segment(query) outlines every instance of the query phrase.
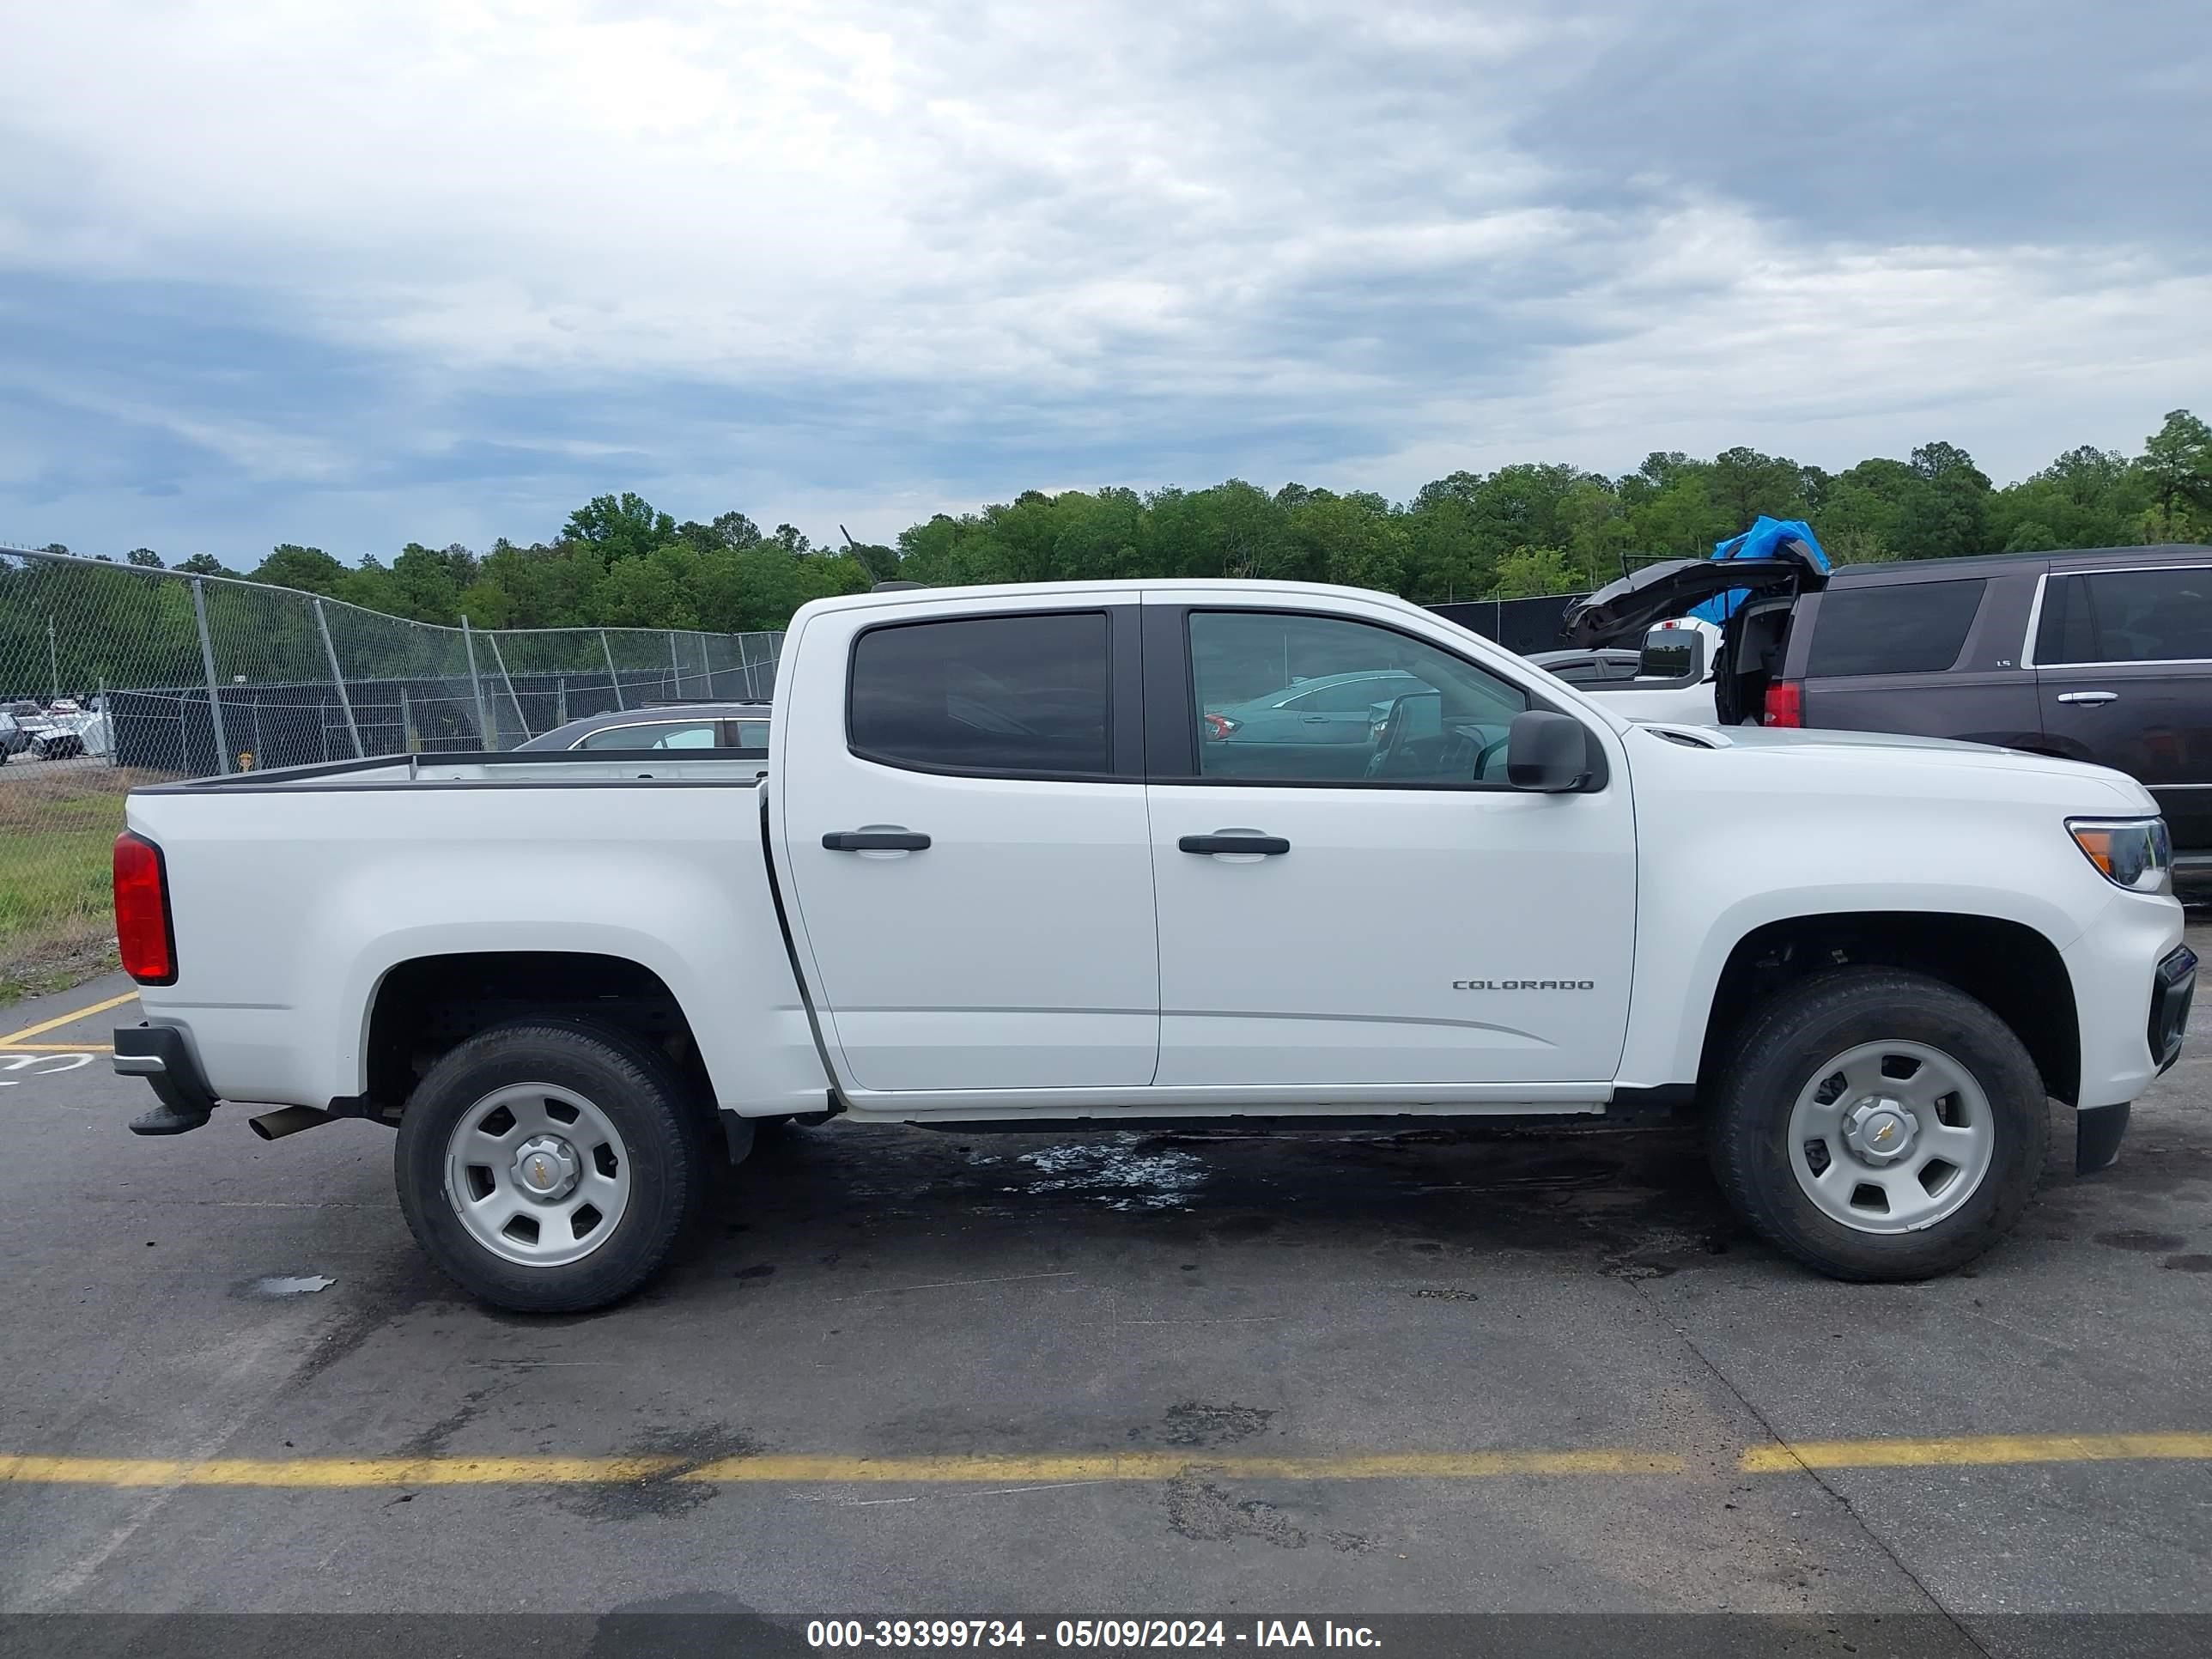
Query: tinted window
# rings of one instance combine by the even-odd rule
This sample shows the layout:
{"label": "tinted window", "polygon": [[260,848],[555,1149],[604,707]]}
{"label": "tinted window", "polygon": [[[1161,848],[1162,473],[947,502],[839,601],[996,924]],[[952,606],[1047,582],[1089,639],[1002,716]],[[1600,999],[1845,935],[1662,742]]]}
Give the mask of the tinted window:
{"label": "tinted window", "polygon": [[730,721],[734,746],[743,749],[767,749],[769,739],[769,724],[766,720]]}
{"label": "tinted window", "polygon": [[1699,634],[1686,629],[1654,629],[1645,637],[1638,663],[1632,667],[1632,673],[1652,678],[1680,678],[1688,676],[1699,664]]}
{"label": "tinted window", "polygon": [[[1511,718],[1528,707],[1522,691],[1449,653],[1389,629],[1342,619],[1254,611],[1194,612],[1188,624],[1200,775],[1281,783],[1366,782],[1382,784],[1504,781],[1504,743]],[[1284,694],[1302,681],[1348,675],[1333,701],[1350,705],[1337,713]]]}
{"label": "tinted window", "polygon": [[938,621],[877,628],[860,635],[854,648],[848,735],[854,750],[872,758],[933,769],[1096,775],[1109,773],[1108,722],[1108,623],[1101,612]]}
{"label": "tinted window", "polygon": [[675,723],[634,724],[605,728],[586,734],[578,746],[586,749],[707,749],[717,745],[716,722],[706,720]]}
{"label": "tinted window", "polygon": [[2093,618],[2084,577],[2080,575],[2052,576],[2046,580],[2036,646],[2036,662],[2040,665],[2092,662],[2099,659],[2093,628]]}
{"label": "tinted window", "polygon": [[1942,672],[1956,663],[1986,586],[1980,579],[1832,587],[1820,600],[1807,672],[1810,678]]}
{"label": "tinted window", "polygon": [[1549,672],[1571,684],[1582,684],[1601,681],[1608,678],[1608,668],[1602,659],[1583,658],[1543,665]]}
{"label": "tinted window", "polygon": [[2212,568],[2185,567],[2175,568],[2095,572],[2053,580],[2046,590],[2045,622],[2039,636],[2038,663],[2099,662],[2148,662],[2212,659]]}

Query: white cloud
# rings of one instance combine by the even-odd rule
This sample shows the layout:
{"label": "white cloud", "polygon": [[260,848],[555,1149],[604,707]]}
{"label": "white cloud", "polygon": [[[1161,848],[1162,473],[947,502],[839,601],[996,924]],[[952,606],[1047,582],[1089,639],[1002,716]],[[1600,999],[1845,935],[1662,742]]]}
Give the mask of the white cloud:
{"label": "white cloud", "polygon": [[[238,511],[244,484],[343,491],[364,539],[382,535],[380,478],[436,471],[475,436],[523,445],[573,466],[537,483],[462,476],[406,486],[404,509],[474,518],[642,457],[669,486],[757,490],[763,518],[842,514],[858,533],[882,535],[918,504],[1004,496],[1043,477],[1201,483],[1235,470],[1403,492],[1452,467],[1542,455],[1605,468],[1742,441],[1830,463],[1954,436],[2001,477],[2080,441],[2132,443],[2161,410],[2202,393],[2209,258],[2164,220],[2140,239],[2072,235],[2060,210],[2010,178],[2011,230],[1992,231],[1990,168],[1971,110],[1942,116],[1947,143],[1905,168],[1874,151],[1884,131],[1923,132],[1950,61],[1978,36],[1893,17],[1851,142],[1868,147],[1865,167],[1801,124],[1771,122],[1771,85],[1743,77],[1837,28],[1769,9],[1695,7],[1669,33],[1604,1],[1482,4],[933,5],[923,0],[78,0],[9,30],[11,94],[0,106],[0,307],[11,285],[30,295],[185,295],[163,325],[189,334],[195,305],[220,312],[252,375],[103,349],[95,317],[74,344],[47,343],[23,372],[85,420],[147,429],[228,471],[208,514]],[[17,481],[71,472],[61,439],[8,432]],[[2034,54],[2013,54],[2008,106],[2033,105],[2054,27],[2039,22]],[[1928,235],[1955,177],[1957,235]],[[286,408],[240,407],[290,371]],[[1885,192],[1915,204],[1911,226],[1887,228]],[[196,511],[191,465],[165,458]]]}

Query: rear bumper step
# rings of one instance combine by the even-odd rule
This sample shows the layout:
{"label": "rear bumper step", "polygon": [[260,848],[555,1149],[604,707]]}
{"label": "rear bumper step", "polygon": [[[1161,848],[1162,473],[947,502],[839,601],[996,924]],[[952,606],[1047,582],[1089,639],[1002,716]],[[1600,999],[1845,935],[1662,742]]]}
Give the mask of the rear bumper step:
{"label": "rear bumper step", "polygon": [[131,1121],[131,1132],[143,1135],[172,1135],[205,1125],[217,1103],[199,1070],[180,1032],[171,1027],[142,1025],[116,1029],[113,1034],[113,1065],[118,1075],[144,1077],[157,1096],[160,1105]]}

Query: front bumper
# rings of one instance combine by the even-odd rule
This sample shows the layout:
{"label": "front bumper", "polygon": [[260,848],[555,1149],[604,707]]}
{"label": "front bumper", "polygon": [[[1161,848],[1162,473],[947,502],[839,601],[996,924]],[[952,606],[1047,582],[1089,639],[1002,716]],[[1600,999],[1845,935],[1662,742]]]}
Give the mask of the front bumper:
{"label": "front bumper", "polygon": [[[2176,945],[2159,962],[2154,974],[2145,1036],[2146,1052],[2155,1073],[2161,1074],[2175,1064],[2182,1051],[2196,984],[2198,957],[2187,945]],[[2130,1103],[2085,1107],[2077,1113],[2076,1173],[2089,1174],[2113,1164],[2130,1120]]]}
{"label": "front bumper", "polygon": [[2162,1074],[2178,1060],[2185,1037],[2188,1018],[2193,999],[2198,958],[2186,945],[2177,946],[2159,963],[2155,975],[2147,1033],[2148,1044],[2159,1073]]}
{"label": "front bumper", "polygon": [[113,1067],[119,1075],[144,1077],[152,1087],[161,1104],[130,1122],[131,1132],[143,1135],[166,1135],[181,1133],[205,1124],[217,1103],[181,1032],[172,1027],[143,1025],[116,1029],[113,1035]]}

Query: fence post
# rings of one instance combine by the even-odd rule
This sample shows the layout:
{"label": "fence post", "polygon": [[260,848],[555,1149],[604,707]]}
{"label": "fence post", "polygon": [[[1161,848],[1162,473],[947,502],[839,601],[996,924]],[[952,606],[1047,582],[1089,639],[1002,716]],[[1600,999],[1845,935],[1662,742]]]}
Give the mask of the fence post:
{"label": "fence post", "polygon": [[509,673],[506,667],[496,630],[487,632],[486,638],[491,647],[501,680],[505,685],[526,741],[534,735],[522,710]]}
{"label": "fence post", "polygon": [[365,758],[365,751],[345,682],[337,657],[320,598],[316,598],[313,607],[339,698],[356,758]]}
{"label": "fence post", "polygon": [[556,681],[556,727],[568,723],[566,681],[564,676]]}
{"label": "fence post", "polygon": [[411,712],[409,694],[406,687],[403,683],[398,689],[401,736],[401,752],[414,753],[416,741],[411,722]]}
{"label": "fence post", "polygon": [[111,769],[120,765],[117,721],[106,679],[103,675],[99,684],[99,709],[100,717],[106,724],[109,750],[108,757]]}
{"label": "fence post", "polygon": [[626,711],[626,702],[623,697],[605,629],[600,629],[600,635],[603,649],[618,711]]}
{"label": "fence post", "polygon": [[675,630],[669,630],[668,640],[673,682],[672,697],[679,702],[683,697],[682,671],[678,659]]}
{"label": "fence post", "polygon": [[212,728],[222,774],[229,775],[234,769],[219,693],[204,601],[204,583],[195,575],[191,583],[205,682],[210,701]]}
{"label": "fence post", "polygon": [[487,750],[497,751],[496,739],[488,723],[473,641],[473,635],[468,617],[465,614],[460,617],[474,701],[478,719],[480,738]]}

